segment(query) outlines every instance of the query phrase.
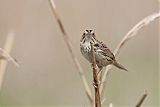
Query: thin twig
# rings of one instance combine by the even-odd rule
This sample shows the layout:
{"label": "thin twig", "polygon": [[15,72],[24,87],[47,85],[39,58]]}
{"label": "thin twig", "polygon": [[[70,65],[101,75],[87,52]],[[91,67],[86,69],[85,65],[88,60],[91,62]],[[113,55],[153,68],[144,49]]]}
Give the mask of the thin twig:
{"label": "thin twig", "polygon": [[[4,55],[5,57],[6,53],[10,58],[13,58],[9,56],[9,54],[11,51],[13,45],[14,39],[14,33],[13,32],[9,32],[9,35],[8,33],[7,37],[4,48],[3,52],[5,53],[2,53],[2,57]],[[0,61],[0,89],[1,89],[3,81],[4,76],[6,69],[8,61],[5,59],[6,60],[2,59]]]}
{"label": "thin twig", "polygon": [[55,4],[53,0],[49,0],[50,5],[52,9],[54,15],[56,19],[61,31],[63,35],[64,39],[65,42],[72,57],[72,59],[80,75],[81,79],[83,83],[84,88],[87,96],[91,104],[93,104],[93,101],[91,92],[89,88],[89,86],[87,82],[86,78],[82,69],[82,67],[81,67],[79,62],[75,55],[75,53],[73,51],[73,46],[70,41],[67,33],[66,32],[66,31],[59,16],[57,11],[56,8]]}
{"label": "thin twig", "polygon": [[[129,40],[135,36],[136,36],[137,32],[144,27],[149,24],[153,21],[159,17],[160,17],[160,11],[156,13],[155,13],[151,15],[150,15],[139,22],[123,37],[121,41],[117,46],[114,52],[115,57],[119,52],[120,50],[124,45],[125,44],[126,44],[128,40]],[[103,90],[104,90],[106,85],[106,81],[110,73],[110,69],[112,68],[112,65],[108,65],[110,66],[107,66],[101,81],[102,83],[100,87],[100,93],[102,97],[103,95]]]}
{"label": "thin twig", "polygon": [[5,51],[7,50],[2,49],[1,47],[0,50],[2,52],[0,56],[0,60],[1,59],[5,60],[10,61],[18,67],[19,67],[18,61],[14,58],[10,56],[10,54]]}
{"label": "thin twig", "polygon": [[93,83],[94,81],[93,85],[94,83],[95,95],[95,107],[101,107],[101,103],[99,89],[99,82],[97,72],[98,74],[97,69],[97,67],[95,57],[95,53],[93,48],[93,44],[91,42],[91,49],[92,57],[93,63],[92,61],[93,75]]}
{"label": "thin twig", "polygon": [[145,92],[140,99],[135,107],[141,107],[142,104],[146,98],[148,94],[146,93],[148,92]]}

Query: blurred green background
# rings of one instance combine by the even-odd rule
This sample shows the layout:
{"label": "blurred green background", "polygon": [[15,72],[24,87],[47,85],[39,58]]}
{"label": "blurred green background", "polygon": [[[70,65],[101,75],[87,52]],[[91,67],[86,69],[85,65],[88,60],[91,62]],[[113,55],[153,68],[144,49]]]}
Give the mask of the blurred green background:
{"label": "blurred green background", "polygon": [[[63,107],[61,106],[70,107],[70,106],[77,107],[86,107],[89,103],[84,91],[80,77],[75,67],[70,54],[64,42],[62,35],[53,15],[49,4],[47,0],[0,0],[0,47],[3,47],[5,42],[6,36],[11,29],[16,32],[14,45],[11,54],[13,56],[19,61],[21,67],[17,68],[11,63],[8,64],[6,73],[4,79],[3,85],[0,92],[0,107],[7,107],[11,106],[18,107]],[[90,87],[93,92],[92,79],[92,73],[90,64],[83,58],[79,50],[79,42],[82,34],[85,29],[94,29],[98,39],[103,41],[113,51],[124,35],[137,23],[145,17],[153,13],[158,11],[158,1],[154,0],[78,0],[55,0],[58,11],[72,43],[73,43],[75,52],[85,72]],[[118,61],[126,67],[130,71],[127,73],[122,71],[114,67],[108,80],[104,98],[106,99],[103,106],[106,107],[109,103],[113,103],[115,107],[133,107],[138,101],[146,89],[148,93],[148,96],[143,105],[143,107],[158,107],[158,84],[159,86],[158,77],[158,53],[159,33],[158,20],[156,20],[138,32],[137,36],[131,40],[122,48],[120,53],[117,57]]]}

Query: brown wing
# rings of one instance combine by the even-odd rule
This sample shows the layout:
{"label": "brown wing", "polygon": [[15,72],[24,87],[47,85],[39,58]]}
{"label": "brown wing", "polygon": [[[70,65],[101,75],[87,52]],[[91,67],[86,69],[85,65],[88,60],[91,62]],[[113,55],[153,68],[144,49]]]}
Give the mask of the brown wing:
{"label": "brown wing", "polygon": [[114,55],[106,45],[102,42],[98,41],[100,45],[99,47],[102,51],[103,49],[102,53],[104,56],[108,56],[109,57],[113,60],[115,59],[115,56]]}

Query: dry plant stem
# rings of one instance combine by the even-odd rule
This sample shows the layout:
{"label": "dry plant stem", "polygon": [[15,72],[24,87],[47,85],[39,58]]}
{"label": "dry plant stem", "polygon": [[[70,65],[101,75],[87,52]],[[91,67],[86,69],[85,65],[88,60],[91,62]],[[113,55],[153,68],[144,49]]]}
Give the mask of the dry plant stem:
{"label": "dry plant stem", "polygon": [[142,95],[141,99],[140,99],[135,107],[141,107],[142,104],[146,98],[147,97],[147,93],[146,92]]}
{"label": "dry plant stem", "polygon": [[[126,42],[135,36],[136,36],[137,32],[142,28],[149,24],[153,21],[159,17],[160,17],[160,11],[156,13],[155,13],[151,15],[150,15],[139,22],[124,36],[116,48],[114,52],[115,57],[119,52],[120,50],[124,45],[125,43],[126,45]],[[107,66],[101,81],[102,83],[100,87],[100,94],[102,98],[104,92],[102,91],[105,89],[106,83],[106,79],[108,78],[110,71],[109,71],[112,67],[112,65],[108,65],[110,66]]]}
{"label": "dry plant stem", "polygon": [[111,103],[110,102],[109,107],[113,107],[113,104]]}
{"label": "dry plant stem", "polygon": [[101,107],[101,103],[99,89],[99,82],[97,72],[98,74],[97,69],[97,67],[95,58],[95,54],[93,48],[93,44],[91,44],[92,60],[93,60],[92,66],[93,70],[93,78],[95,93],[95,107]]}
{"label": "dry plant stem", "polygon": [[5,60],[10,61],[18,67],[19,67],[19,65],[16,59],[12,58],[9,53],[7,53],[4,49],[0,48],[0,51],[3,53],[0,55],[0,59],[1,59]]}
{"label": "dry plant stem", "polygon": [[[5,44],[4,49],[8,54],[10,53],[13,45],[14,39],[14,34],[11,32],[10,32],[7,37]],[[0,62],[0,89],[1,89],[3,81],[4,76],[6,69],[8,61],[3,59],[1,59]]]}
{"label": "dry plant stem", "polygon": [[66,44],[71,55],[75,65],[79,73],[82,80],[83,84],[86,94],[87,95],[89,100],[92,106],[93,102],[92,95],[90,89],[89,90],[89,85],[88,84],[85,76],[81,66],[80,65],[80,64],[73,51],[73,45],[72,45],[66,32],[63,25],[57,12],[55,4],[53,0],[49,0],[50,5],[52,9],[54,15],[56,19],[62,33],[64,38],[64,40]]}

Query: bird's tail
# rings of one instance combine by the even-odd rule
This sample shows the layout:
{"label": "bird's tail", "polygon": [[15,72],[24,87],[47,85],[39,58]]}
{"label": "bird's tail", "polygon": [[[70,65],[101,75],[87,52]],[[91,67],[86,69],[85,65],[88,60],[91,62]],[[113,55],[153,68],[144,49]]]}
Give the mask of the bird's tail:
{"label": "bird's tail", "polygon": [[127,69],[116,61],[114,61],[113,65],[123,70],[128,71]]}

